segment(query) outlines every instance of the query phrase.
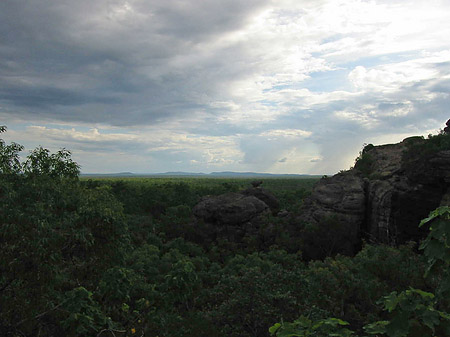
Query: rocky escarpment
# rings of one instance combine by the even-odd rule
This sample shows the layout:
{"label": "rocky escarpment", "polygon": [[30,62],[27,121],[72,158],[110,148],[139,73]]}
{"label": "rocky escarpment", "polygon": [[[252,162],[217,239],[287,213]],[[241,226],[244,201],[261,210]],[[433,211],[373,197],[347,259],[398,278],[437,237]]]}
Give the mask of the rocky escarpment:
{"label": "rocky escarpment", "polygon": [[328,178],[321,179],[313,190],[311,195],[304,202],[302,215],[298,219],[299,223],[321,226],[327,217],[334,216],[336,221],[347,224],[347,237],[352,241],[338,250],[344,253],[349,253],[360,245],[361,238],[372,241],[394,244],[403,243],[410,240],[420,240],[424,235],[425,229],[418,229],[418,223],[433,209],[450,201],[450,149],[446,148],[450,135],[443,134],[434,139],[427,140],[417,137],[408,138],[400,143],[380,146],[367,145],[356,162],[355,168]]}
{"label": "rocky escarpment", "polygon": [[[427,229],[418,227],[420,220],[426,217],[430,211],[441,205],[450,205],[450,130],[426,139],[419,137],[410,137],[397,144],[392,144],[377,146],[367,145],[357,159],[354,168],[339,173],[331,177],[324,177],[315,186],[310,196],[305,199],[299,214],[290,214],[285,211],[280,213],[278,201],[268,192],[260,187],[261,181],[252,182],[253,187],[239,193],[230,193],[218,196],[207,197],[194,207],[193,212],[197,219],[204,224],[208,230],[208,240],[220,237],[245,244],[243,237],[258,237],[262,246],[273,244],[284,244],[293,251],[301,250],[306,258],[313,259],[321,258],[338,253],[353,254],[361,247],[362,240],[396,245],[412,240],[418,241],[425,236]],[[267,223],[269,213],[278,217],[277,226]],[[286,233],[280,235],[280,229]]]}

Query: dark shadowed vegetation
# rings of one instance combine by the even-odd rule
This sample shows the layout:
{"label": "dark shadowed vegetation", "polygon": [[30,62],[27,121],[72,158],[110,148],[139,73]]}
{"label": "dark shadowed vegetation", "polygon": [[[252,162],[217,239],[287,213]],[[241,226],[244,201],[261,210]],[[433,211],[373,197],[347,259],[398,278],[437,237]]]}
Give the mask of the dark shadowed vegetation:
{"label": "dark shadowed vegetation", "polygon": [[333,246],[345,230],[331,218],[320,228],[299,227],[295,219],[303,199],[311,190],[316,180],[294,179],[264,179],[263,186],[277,197],[286,217],[268,214],[258,232],[237,243],[223,236],[205,238],[210,228],[193,217],[192,208],[202,197],[243,190],[250,185],[252,179],[78,179],[79,168],[66,149],[53,154],[42,147],[32,151],[24,161],[19,158],[20,144],[0,142],[0,336],[218,336],[343,336],[357,335],[408,336],[420,332],[422,336],[448,336],[449,246],[449,209],[441,208],[422,224],[431,228],[429,237],[422,244],[420,252],[416,243],[396,247],[364,244],[361,251],[354,256],[338,256],[306,262],[307,250],[319,250],[321,255],[333,255]]}

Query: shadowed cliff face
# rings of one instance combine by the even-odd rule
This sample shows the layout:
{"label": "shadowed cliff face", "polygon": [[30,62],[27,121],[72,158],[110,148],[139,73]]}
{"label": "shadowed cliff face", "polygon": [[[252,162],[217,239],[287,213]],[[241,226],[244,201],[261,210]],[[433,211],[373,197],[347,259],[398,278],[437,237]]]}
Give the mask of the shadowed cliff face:
{"label": "shadowed cliff face", "polygon": [[316,185],[311,195],[304,203],[302,215],[298,219],[300,224],[311,224],[320,226],[324,218],[333,214],[338,221],[347,223],[350,232],[345,235],[353,241],[339,248],[338,252],[350,254],[359,246],[362,238],[369,241],[398,244],[413,240],[419,240],[424,237],[425,229],[418,229],[418,223],[433,209],[450,200],[450,149],[443,149],[448,145],[450,135],[440,135],[441,139],[433,139],[433,142],[440,141],[437,147],[430,140],[414,137],[397,144],[377,146],[367,146],[362,152],[354,168],[329,178],[324,178]]}

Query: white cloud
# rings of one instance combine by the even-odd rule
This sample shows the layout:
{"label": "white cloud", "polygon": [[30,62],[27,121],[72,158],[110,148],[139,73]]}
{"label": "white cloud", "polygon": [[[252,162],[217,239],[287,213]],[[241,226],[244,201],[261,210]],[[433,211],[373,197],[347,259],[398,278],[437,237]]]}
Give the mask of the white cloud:
{"label": "white cloud", "polygon": [[446,62],[450,62],[450,50],[447,50],[427,55],[403,62],[385,64],[367,69],[362,66],[358,66],[350,72],[348,76],[350,81],[357,90],[381,92],[382,93],[390,93],[401,90],[405,88],[424,81],[428,81],[441,78],[441,70],[437,66]]}
{"label": "white cloud", "polygon": [[265,131],[258,136],[265,137],[267,137],[267,139],[272,140],[276,140],[280,138],[303,138],[308,137],[312,135],[312,132],[308,131],[301,130],[295,129],[280,129],[276,130],[271,130]]}

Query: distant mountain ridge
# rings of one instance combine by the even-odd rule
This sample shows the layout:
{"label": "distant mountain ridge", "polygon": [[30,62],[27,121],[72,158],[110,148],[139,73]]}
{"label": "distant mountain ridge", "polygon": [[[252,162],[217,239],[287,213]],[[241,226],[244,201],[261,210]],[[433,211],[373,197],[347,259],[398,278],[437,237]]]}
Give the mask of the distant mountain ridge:
{"label": "distant mountain ridge", "polygon": [[323,176],[321,175],[297,174],[276,174],[268,173],[246,172],[235,172],[229,171],[205,173],[195,173],[189,172],[177,171],[175,172],[156,173],[140,174],[136,174],[131,172],[109,173],[104,174],[100,173],[83,173],[79,176],[84,177],[206,177],[220,177],[249,178],[253,177],[258,178],[273,178],[282,177],[289,178],[287,177],[298,178],[314,178]]}

